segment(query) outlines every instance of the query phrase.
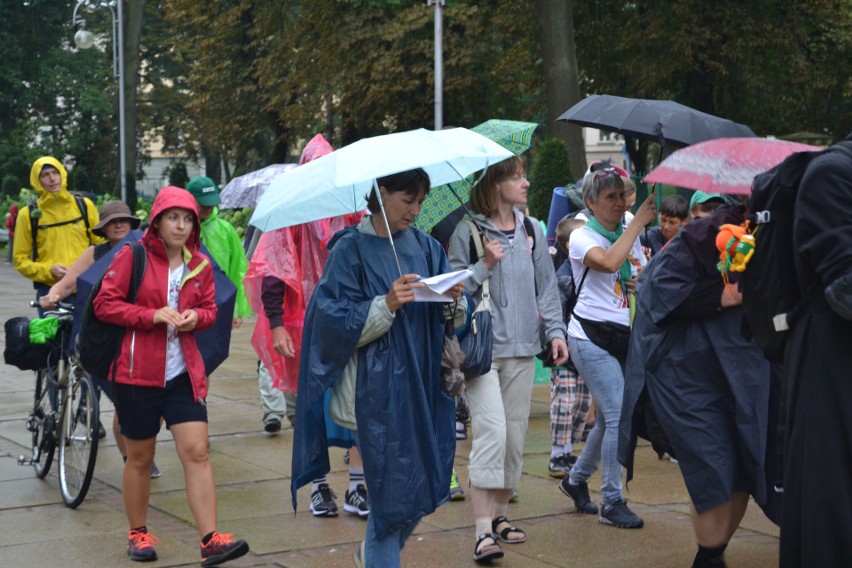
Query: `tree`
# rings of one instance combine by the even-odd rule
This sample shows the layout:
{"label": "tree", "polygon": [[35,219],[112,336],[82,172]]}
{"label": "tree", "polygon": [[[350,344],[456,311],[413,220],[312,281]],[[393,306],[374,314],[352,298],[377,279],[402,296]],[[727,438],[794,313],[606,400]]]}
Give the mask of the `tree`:
{"label": "tree", "polygon": [[547,219],[552,199],[552,190],[557,187],[564,186],[572,180],[565,143],[560,138],[551,138],[543,141],[539,147],[532,173],[530,190],[528,198],[528,205],[531,215],[540,219]]}
{"label": "tree", "polygon": [[586,167],[585,146],[581,127],[565,122],[557,121],[558,116],[581,100],[579,78],[574,39],[573,2],[564,0],[535,0],[536,17],[538,25],[538,33],[544,67],[545,91],[547,106],[547,122],[550,135],[561,139],[566,143],[571,168],[575,171],[585,171]]}

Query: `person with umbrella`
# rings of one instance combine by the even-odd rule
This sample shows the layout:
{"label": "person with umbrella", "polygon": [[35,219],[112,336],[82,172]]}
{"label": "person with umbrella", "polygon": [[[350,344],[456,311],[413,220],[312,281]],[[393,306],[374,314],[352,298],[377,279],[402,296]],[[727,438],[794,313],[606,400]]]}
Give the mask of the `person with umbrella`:
{"label": "person with umbrella", "polygon": [[493,339],[492,365],[488,373],[465,381],[465,395],[469,406],[473,433],[469,473],[476,528],[476,540],[473,557],[479,563],[504,556],[496,538],[510,544],[526,542],[524,531],[512,525],[507,517],[509,498],[520,482],[524,440],[527,429],[535,367],[534,356],[542,350],[539,328],[541,322],[552,351],[555,364],[560,365],[567,361],[568,353],[554,270],[543,232],[537,221],[527,222],[521,211],[526,205],[529,184],[522,159],[516,156],[490,166],[471,194],[472,219],[483,232],[484,259],[471,258],[472,223],[463,222],[456,227],[449,245],[450,264],[456,269],[471,268],[471,275],[463,282],[469,292],[481,298],[483,281],[489,280],[492,307]]}
{"label": "person with umbrella", "polygon": [[[422,516],[427,515],[448,499],[455,443],[453,399],[442,390],[441,363],[446,318],[466,309],[453,310],[452,303],[415,302],[416,280],[449,272],[445,254],[438,242],[411,225],[431,186],[429,176],[420,168],[378,178],[367,199],[370,212],[358,225],[339,232],[328,242],[331,252],[324,271],[308,305],[302,344],[302,358],[299,376],[291,490],[295,502],[297,488],[329,471],[323,401],[326,391],[331,388],[330,414],[336,423],[356,430],[371,504],[365,540],[355,554],[356,566],[391,568],[400,566],[400,551]],[[454,298],[460,298],[463,289],[460,283],[447,292]]]}
{"label": "person with umbrella", "polygon": [[127,552],[132,561],[155,561],[157,539],[147,531],[147,517],[151,483],[150,474],[161,416],[171,431],[184,472],[188,502],[201,538],[200,548],[203,567],[213,565],[247,554],[249,545],[217,531],[216,491],[212,467],[208,457],[207,378],[204,364],[196,342],[196,333],[214,325],[217,311],[213,271],[210,260],[200,252],[200,225],[194,197],[184,189],[168,186],[158,193],[151,210],[151,224],[142,239],[146,255],[146,269],[134,304],[126,302],[130,282],[132,251],[126,247],[117,253],[103,278],[99,293],[93,300],[94,313],[101,322],[126,327],[120,352],[109,370],[115,377],[114,391],[117,411],[128,454],[122,477],[122,491],[129,527]]}
{"label": "person with umbrella", "polygon": [[[40,306],[45,309],[52,309],[56,303],[65,299],[75,291],[78,277],[125,239],[140,226],[141,220],[133,215],[127,205],[120,201],[108,201],[101,206],[99,223],[93,227],[92,232],[99,237],[106,238],[107,242],[89,247],[72,265],[60,281],[52,286],[46,295],[39,299]],[[121,433],[117,413],[115,413],[112,428],[116,442],[116,446],[125,461],[127,458],[124,439]],[[101,390],[106,393],[111,402],[115,403],[112,389],[112,384],[103,377],[95,377]],[[156,465],[152,460],[151,477],[158,478],[162,474]]]}

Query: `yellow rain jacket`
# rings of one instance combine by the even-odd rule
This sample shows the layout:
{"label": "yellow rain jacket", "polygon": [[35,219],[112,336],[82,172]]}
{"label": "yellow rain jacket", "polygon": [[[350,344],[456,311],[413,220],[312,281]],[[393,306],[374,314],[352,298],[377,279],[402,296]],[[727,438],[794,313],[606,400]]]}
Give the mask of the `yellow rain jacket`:
{"label": "yellow rain jacket", "polygon": [[[59,280],[50,273],[50,268],[55,264],[61,264],[69,267],[90,245],[101,243],[103,239],[93,234],[91,230],[99,221],[99,215],[96,207],[89,199],[84,198],[88,220],[88,229],[73,195],[67,191],[67,171],[59,161],[52,157],[41,157],[31,167],[30,180],[31,185],[38,193],[36,205],[39,212],[37,236],[37,258],[33,261],[32,254],[33,250],[30,206],[23,207],[19,213],[16,224],[13,257],[15,269],[33,282],[51,286]],[[59,171],[61,176],[61,185],[58,192],[50,193],[45,190],[38,178],[44,165],[51,165]]]}

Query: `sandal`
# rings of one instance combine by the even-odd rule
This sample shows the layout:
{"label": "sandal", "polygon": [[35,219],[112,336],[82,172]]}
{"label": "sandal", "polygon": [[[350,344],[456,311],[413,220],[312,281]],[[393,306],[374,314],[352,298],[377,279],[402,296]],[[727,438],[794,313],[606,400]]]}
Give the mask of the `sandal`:
{"label": "sandal", "polygon": [[[495,535],[485,533],[478,535],[474,551],[473,559],[478,563],[486,564],[495,559],[502,558],[504,554],[496,539]],[[491,544],[484,543],[489,539],[491,540]]]}
{"label": "sandal", "polygon": [[[492,529],[496,536],[497,536],[503,541],[510,544],[518,544],[526,541],[526,535],[524,531],[516,527],[511,525],[510,521],[504,516],[502,516],[492,521]],[[498,532],[498,526],[505,523],[509,526]],[[510,533],[517,533],[521,535],[514,538],[509,538]]]}

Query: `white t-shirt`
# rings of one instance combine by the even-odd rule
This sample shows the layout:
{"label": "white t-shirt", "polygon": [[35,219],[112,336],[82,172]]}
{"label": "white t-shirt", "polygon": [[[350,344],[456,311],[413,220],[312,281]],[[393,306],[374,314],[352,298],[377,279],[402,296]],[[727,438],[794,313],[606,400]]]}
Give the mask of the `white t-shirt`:
{"label": "white t-shirt", "polygon": [[[186,371],[186,366],[180,345],[178,330],[172,325],[167,325],[166,381],[170,381]],[[169,274],[168,293],[167,298],[168,306],[175,310],[178,310],[178,299],[181,283],[186,267],[184,263],[176,268],[169,270]]]}
{"label": "white t-shirt", "polygon": [[[620,281],[620,272],[609,274],[589,269],[582,287],[574,312],[582,318],[597,321],[605,321],[629,326],[629,302],[627,293]],[[569,245],[569,253],[575,284],[578,289],[587,266],[582,263],[588,251],[597,246],[608,251],[612,245],[607,238],[584,226],[572,232]],[[632,276],[636,276],[646,262],[638,237],[629,255]],[[578,319],[572,318],[568,327],[569,336],[580,339],[588,340]]]}

